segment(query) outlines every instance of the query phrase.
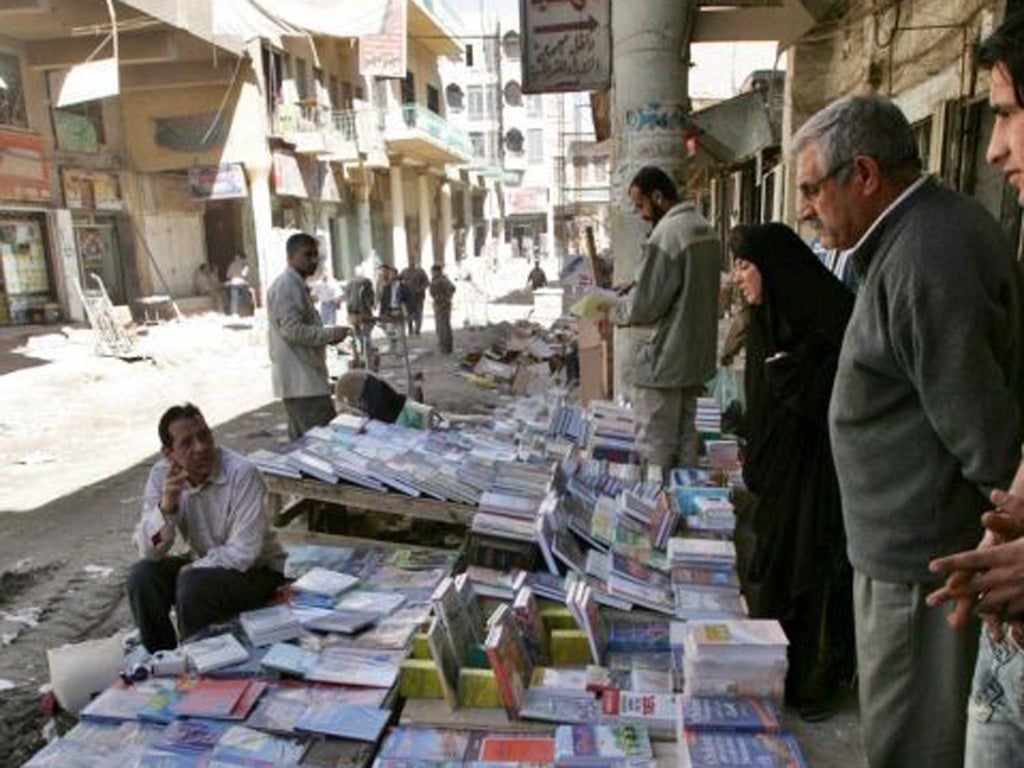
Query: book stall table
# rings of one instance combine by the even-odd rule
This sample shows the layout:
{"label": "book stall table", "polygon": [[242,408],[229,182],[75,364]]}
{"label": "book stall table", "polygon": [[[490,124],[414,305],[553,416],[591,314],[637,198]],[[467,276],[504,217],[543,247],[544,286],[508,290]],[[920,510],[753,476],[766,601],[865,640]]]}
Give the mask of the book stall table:
{"label": "book stall table", "polygon": [[282,527],[302,511],[294,505],[285,510],[283,502],[288,495],[376,512],[438,522],[470,526],[476,511],[475,507],[463,504],[423,498],[411,498],[393,493],[386,493],[345,484],[333,484],[311,479],[296,479],[263,474],[276,524]]}

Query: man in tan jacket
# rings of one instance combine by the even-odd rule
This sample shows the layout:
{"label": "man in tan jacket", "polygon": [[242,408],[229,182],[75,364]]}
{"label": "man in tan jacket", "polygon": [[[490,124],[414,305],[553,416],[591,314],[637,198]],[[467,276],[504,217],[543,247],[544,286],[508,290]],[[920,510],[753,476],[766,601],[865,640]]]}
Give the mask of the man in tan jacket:
{"label": "man in tan jacket", "polygon": [[642,168],[630,183],[629,194],[640,216],[655,226],[644,245],[633,289],[611,310],[610,321],[618,326],[631,326],[637,330],[630,373],[634,391],[634,406],[639,447],[645,461],[667,470],[675,466],[691,466],[696,463],[699,440],[695,425],[696,399],[716,370],[718,298],[721,265],[720,246],[713,229],[692,201],[680,202],[674,183],[664,171],[650,166]]}
{"label": "man in tan jacket", "polygon": [[269,345],[274,396],[282,398],[288,417],[290,439],[295,440],[314,426],[327,424],[336,414],[331,396],[331,388],[328,378],[325,350],[327,345],[339,343],[347,337],[349,328],[341,326],[324,327],[305,281],[315,273],[319,260],[317,240],[305,232],[291,235],[286,244],[288,268],[270,285],[267,298]]}

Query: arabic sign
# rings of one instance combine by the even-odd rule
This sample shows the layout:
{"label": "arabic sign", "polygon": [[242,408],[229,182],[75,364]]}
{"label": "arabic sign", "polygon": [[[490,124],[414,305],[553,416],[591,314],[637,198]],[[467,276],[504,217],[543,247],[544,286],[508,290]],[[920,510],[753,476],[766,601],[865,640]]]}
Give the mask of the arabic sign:
{"label": "arabic sign", "polygon": [[523,92],[528,93],[597,90],[609,87],[611,79],[611,49],[610,0],[520,0],[520,12],[523,43]]}
{"label": "arabic sign", "polygon": [[505,188],[506,213],[510,215],[523,214],[546,213],[548,209],[548,189],[544,187],[525,187],[521,188]]}
{"label": "arabic sign", "polygon": [[0,199],[36,202],[43,202],[51,200],[50,175],[50,164],[45,158],[43,141],[39,136],[20,132],[12,132],[2,131],[0,135]]}
{"label": "arabic sign", "polygon": [[385,16],[380,34],[359,37],[359,74],[366,77],[373,76],[391,78],[402,78],[406,77],[407,0],[387,0]]}
{"label": "arabic sign", "polygon": [[115,174],[79,169],[66,168],[61,171],[66,206],[71,209],[100,210],[121,210],[123,206],[118,178]]}
{"label": "arabic sign", "polygon": [[195,200],[209,200],[239,198],[247,197],[247,188],[243,165],[235,163],[229,163],[218,166],[206,166],[190,168],[188,172],[189,178],[189,187],[191,198]]}

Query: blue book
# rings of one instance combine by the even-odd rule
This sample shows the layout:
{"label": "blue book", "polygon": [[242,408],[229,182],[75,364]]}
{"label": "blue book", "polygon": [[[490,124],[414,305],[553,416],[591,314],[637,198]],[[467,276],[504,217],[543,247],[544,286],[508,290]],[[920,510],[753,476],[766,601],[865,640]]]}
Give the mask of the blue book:
{"label": "blue book", "polygon": [[196,718],[176,720],[167,726],[161,737],[153,746],[155,751],[162,751],[185,753],[207,753],[215,747],[220,738],[232,725],[228,722]]}
{"label": "blue book", "polygon": [[789,733],[769,734],[691,731],[687,730],[685,734],[685,745],[680,744],[680,749],[685,749],[688,754],[680,756],[681,763],[692,768],[809,768],[795,738]]}
{"label": "blue book", "polygon": [[304,714],[295,725],[295,731],[315,733],[373,743],[377,741],[391,717],[391,711],[371,707],[352,705],[340,705],[330,702],[315,702],[309,706]]}
{"label": "blue book", "polygon": [[693,697],[683,699],[683,725],[688,730],[711,731],[727,731],[775,733],[781,729],[779,706],[772,699],[755,697]]}
{"label": "blue book", "polygon": [[261,663],[264,667],[296,676],[303,677],[317,664],[319,657],[318,653],[287,643],[276,643],[262,656]]}

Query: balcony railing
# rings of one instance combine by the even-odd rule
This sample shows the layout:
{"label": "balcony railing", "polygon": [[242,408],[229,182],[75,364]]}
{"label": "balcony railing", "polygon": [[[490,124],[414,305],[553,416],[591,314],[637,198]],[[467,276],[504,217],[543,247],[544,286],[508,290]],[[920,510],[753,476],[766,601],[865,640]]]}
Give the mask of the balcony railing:
{"label": "balcony railing", "polygon": [[446,29],[456,35],[460,33],[461,29],[461,21],[459,16],[448,4],[445,0],[416,0],[421,5],[444,25]]}
{"label": "balcony railing", "polygon": [[467,157],[473,156],[472,145],[467,133],[451,125],[439,115],[424,107],[416,105],[408,105],[391,111],[371,109],[336,111],[325,105],[283,105],[274,114],[274,134],[286,136],[290,134],[319,133],[355,143],[361,152],[383,151],[384,132],[413,129],[427,134],[446,146]]}
{"label": "balcony railing", "polygon": [[404,105],[401,113],[404,126],[424,132],[469,158],[473,155],[472,143],[467,133],[451,125],[442,117],[431,110],[418,105]]}

